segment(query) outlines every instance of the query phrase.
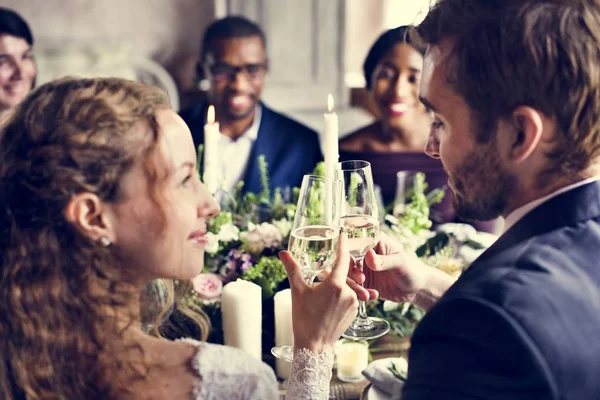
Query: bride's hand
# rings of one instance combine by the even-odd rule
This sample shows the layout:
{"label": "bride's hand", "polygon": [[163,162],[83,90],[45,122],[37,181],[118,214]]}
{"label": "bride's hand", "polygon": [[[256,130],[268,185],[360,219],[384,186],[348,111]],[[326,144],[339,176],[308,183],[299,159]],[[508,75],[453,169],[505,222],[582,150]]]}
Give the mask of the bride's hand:
{"label": "bride's hand", "polygon": [[340,235],[336,261],[330,273],[320,285],[308,286],[304,280],[301,268],[288,251],[282,251],[279,255],[286,269],[292,292],[292,314],[295,348],[305,348],[315,352],[321,352],[325,346],[334,344],[356,316],[358,305],[357,292],[367,291],[351,281],[347,283],[347,276],[350,262],[350,257],[347,248],[347,239],[346,235]]}

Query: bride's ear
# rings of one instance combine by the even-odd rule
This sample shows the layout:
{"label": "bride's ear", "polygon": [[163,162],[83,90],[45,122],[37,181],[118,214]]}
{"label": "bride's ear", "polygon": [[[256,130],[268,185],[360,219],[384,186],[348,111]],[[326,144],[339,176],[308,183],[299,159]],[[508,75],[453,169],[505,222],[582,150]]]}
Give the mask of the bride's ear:
{"label": "bride's ear", "polygon": [[112,219],[105,204],[96,194],[86,192],[74,195],[67,205],[64,211],[66,219],[70,222],[83,234],[87,236],[92,240],[104,243],[105,242],[109,243],[115,241],[115,235],[113,229]]}

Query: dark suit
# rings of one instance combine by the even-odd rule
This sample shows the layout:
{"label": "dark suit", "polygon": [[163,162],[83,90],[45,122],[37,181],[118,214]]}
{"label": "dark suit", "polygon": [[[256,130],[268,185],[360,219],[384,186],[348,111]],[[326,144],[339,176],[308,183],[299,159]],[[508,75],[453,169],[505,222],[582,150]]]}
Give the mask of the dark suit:
{"label": "dark suit", "polygon": [[451,399],[558,399],[571,400],[600,399],[600,183],[596,182],[576,188],[551,199],[534,209],[507,232],[472,265],[429,312],[413,334],[409,363],[409,377],[403,393],[403,400]]}
{"label": "dark suit", "polygon": [[[272,110],[262,103],[262,115],[257,138],[253,145],[244,177],[244,192],[259,193],[262,189],[258,159],[259,155],[264,155],[268,165],[269,182],[271,191],[275,188],[300,187],[303,175],[311,173],[314,169],[317,163],[323,160],[318,135],[311,129],[283,115]],[[180,113],[192,132],[195,146],[203,143],[204,136],[203,132],[207,108],[206,104],[198,104],[193,107]],[[220,155],[226,157],[232,155]]]}

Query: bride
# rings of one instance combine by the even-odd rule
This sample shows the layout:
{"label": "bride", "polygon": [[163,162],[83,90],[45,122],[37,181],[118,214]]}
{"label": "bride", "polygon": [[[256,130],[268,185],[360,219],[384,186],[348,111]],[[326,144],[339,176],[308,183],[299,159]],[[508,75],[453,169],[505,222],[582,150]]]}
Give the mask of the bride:
{"label": "bride", "polygon": [[[220,210],[202,184],[196,172],[196,157],[189,129],[169,106],[166,97],[156,89],[121,79],[66,79],[44,85],[30,95],[9,119],[0,136],[0,255],[0,398],[8,399],[277,399],[278,385],[270,367],[236,349],[188,340],[169,341],[144,334],[140,322],[140,292],[148,282],[158,278],[186,280],[202,272],[207,221]],[[303,282],[300,269],[287,252],[281,252],[292,286],[294,331],[296,350],[287,399],[327,399],[333,356],[331,347],[355,315],[358,298],[369,299],[369,292],[346,280],[349,261],[343,237],[335,268],[322,285],[308,288]]]}

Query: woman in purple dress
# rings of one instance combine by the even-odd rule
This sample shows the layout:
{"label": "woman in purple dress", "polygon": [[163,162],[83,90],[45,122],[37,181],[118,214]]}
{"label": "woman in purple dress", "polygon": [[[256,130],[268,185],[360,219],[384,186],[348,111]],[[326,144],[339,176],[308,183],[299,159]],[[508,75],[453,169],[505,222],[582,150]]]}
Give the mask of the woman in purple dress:
{"label": "woman in purple dress", "polygon": [[[375,101],[381,116],[377,121],[350,134],[340,141],[340,160],[362,159],[371,163],[375,183],[380,187],[383,200],[386,206],[393,203],[396,192],[397,172],[402,170],[413,171],[423,171],[426,175],[429,189],[444,188],[447,192],[442,202],[432,207],[432,219],[436,224],[448,222],[458,222],[457,217],[452,205],[452,195],[447,188],[447,177],[440,160],[431,158],[424,153],[432,121],[431,114],[419,99],[419,86],[423,60],[424,49],[418,46],[410,37],[409,27],[403,26],[386,31],[378,38],[370,50],[364,63],[363,68],[367,88]],[[492,232],[495,227],[495,221],[473,223],[480,230]]]}

